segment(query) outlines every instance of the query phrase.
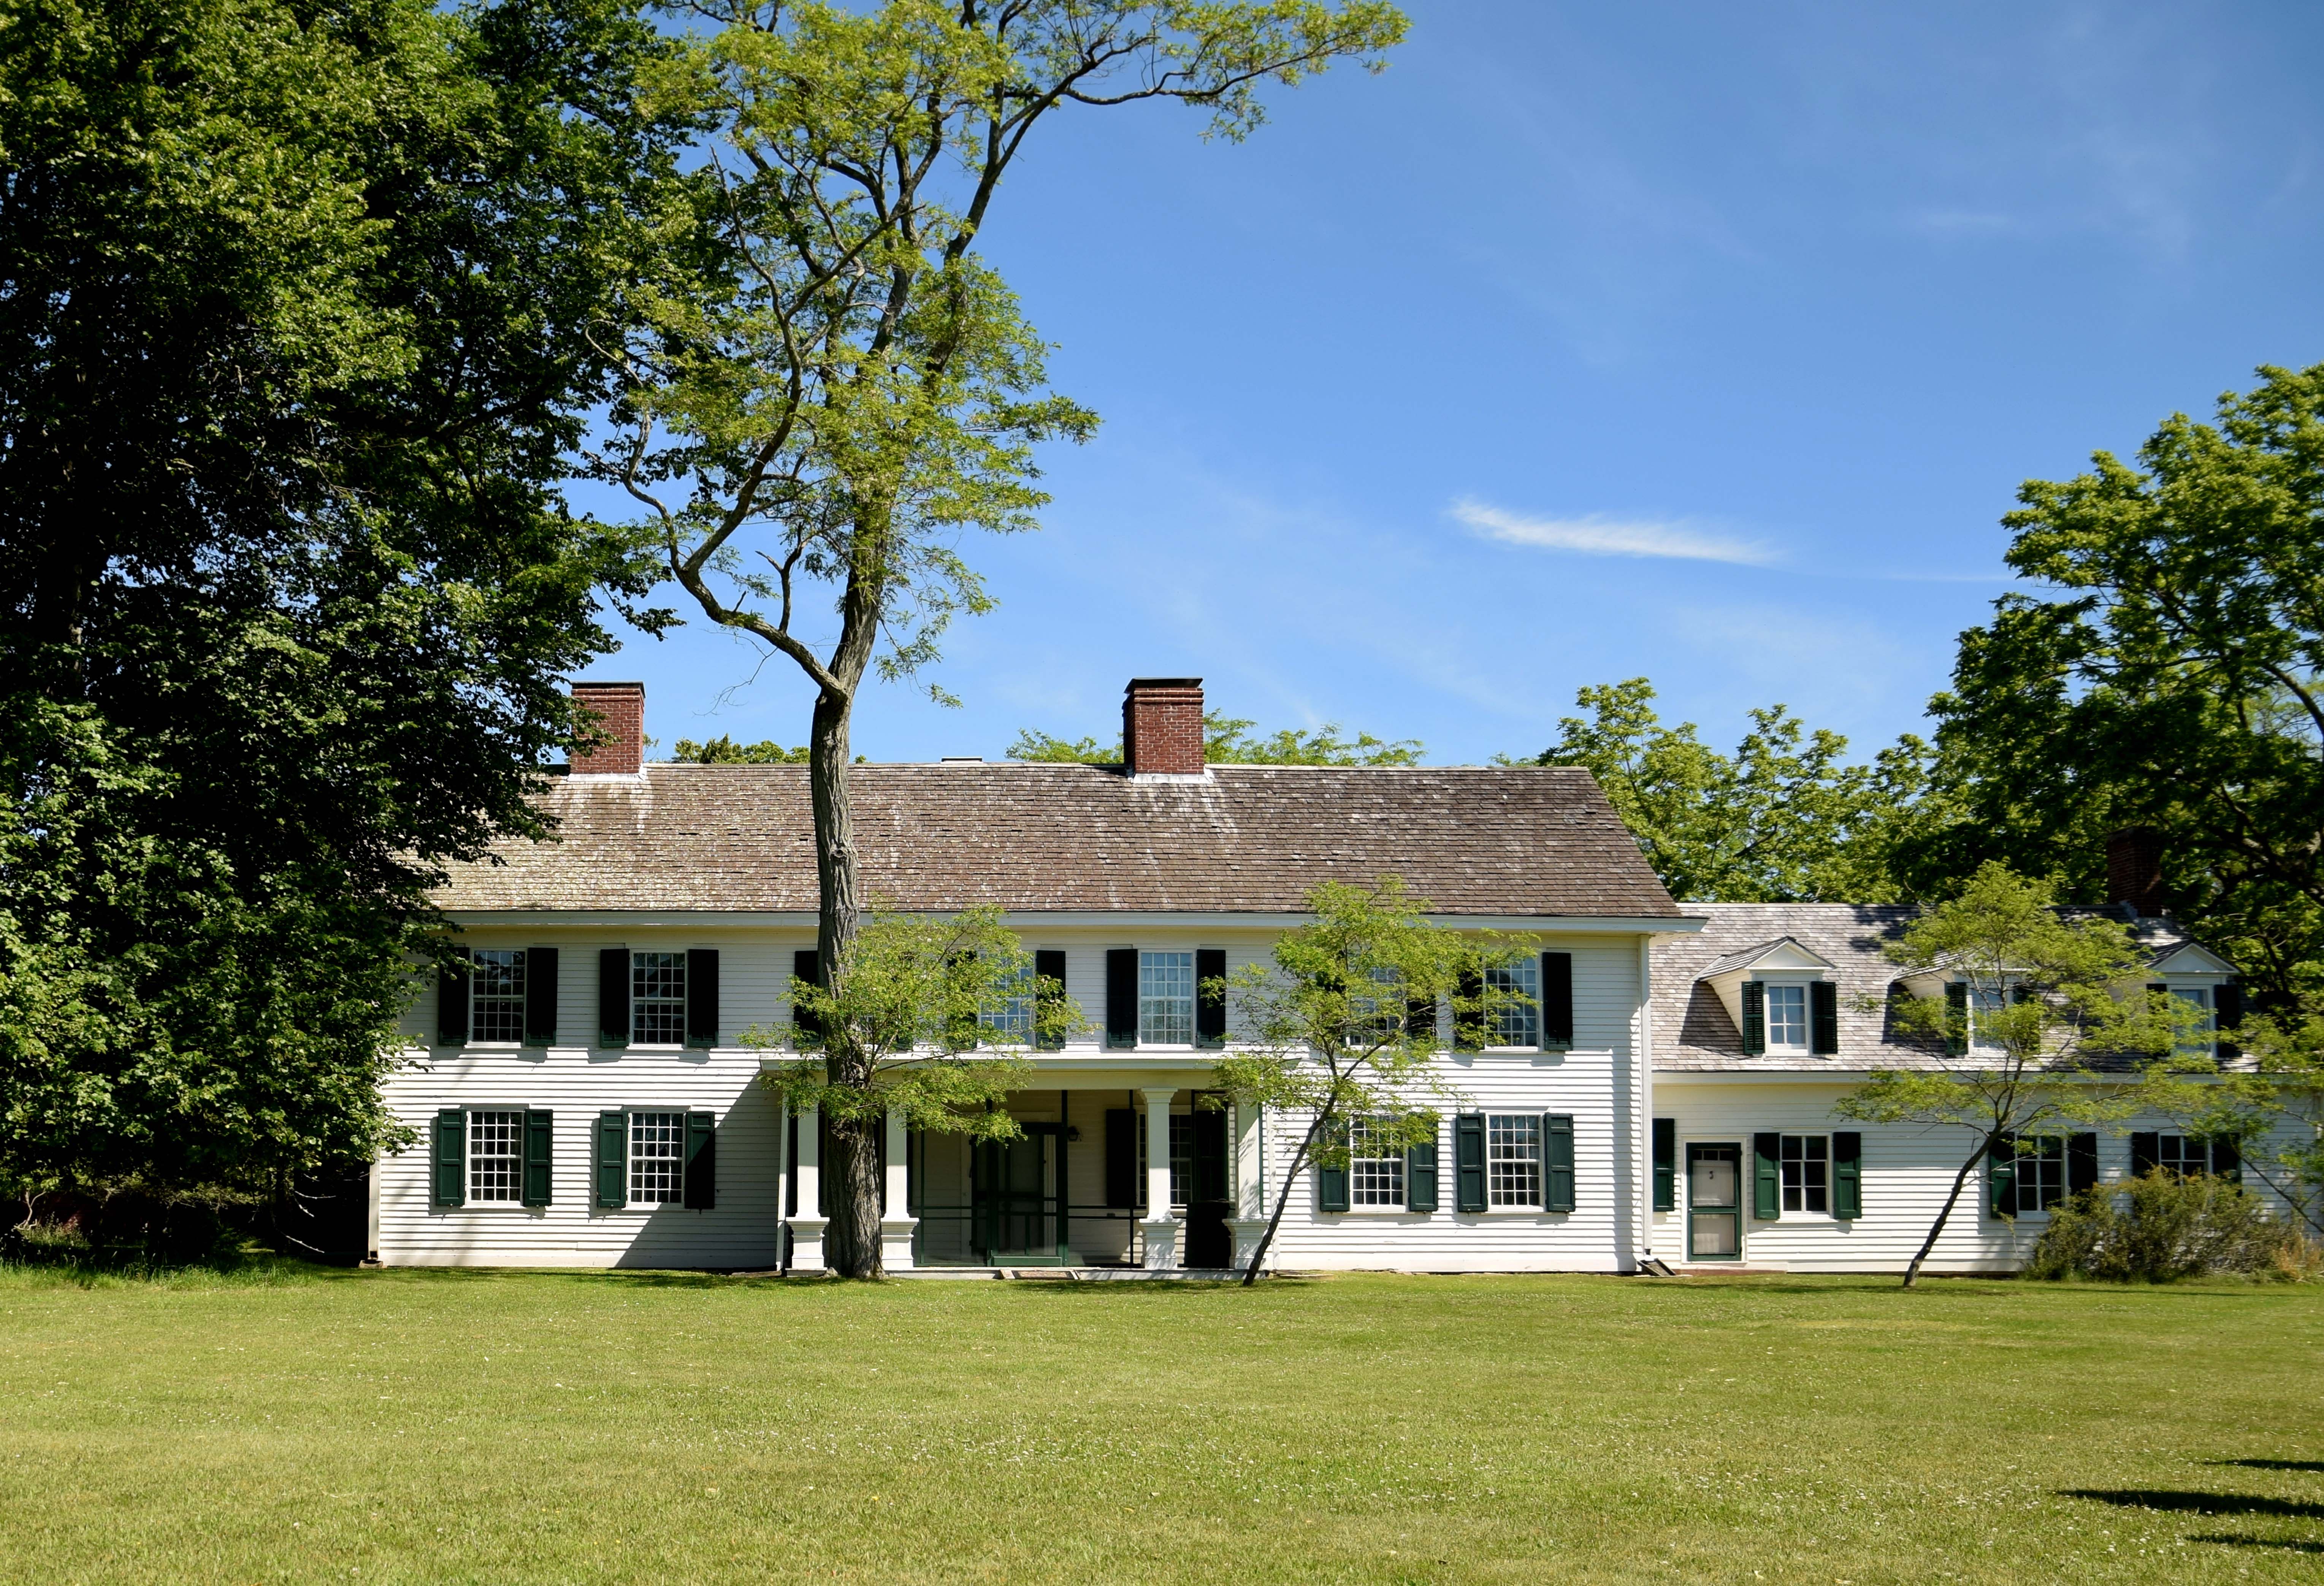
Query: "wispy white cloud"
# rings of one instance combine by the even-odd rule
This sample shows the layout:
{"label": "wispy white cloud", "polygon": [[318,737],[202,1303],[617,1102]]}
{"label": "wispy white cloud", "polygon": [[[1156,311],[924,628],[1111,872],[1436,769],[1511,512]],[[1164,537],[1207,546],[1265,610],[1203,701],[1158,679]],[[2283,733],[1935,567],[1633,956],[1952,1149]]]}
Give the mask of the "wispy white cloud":
{"label": "wispy white cloud", "polygon": [[1615,518],[1598,514],[1572,518],[1535,518],[1519,515],[1471,498],[1462,498],[1450,508],[1452,515],[1484,537],[1505,543],[1599,556],[1702,560],[1741,565],[1766,565],[1777,559],[1774,552],[1760,543],[1739,540],[1695,528],[1682,521]]}

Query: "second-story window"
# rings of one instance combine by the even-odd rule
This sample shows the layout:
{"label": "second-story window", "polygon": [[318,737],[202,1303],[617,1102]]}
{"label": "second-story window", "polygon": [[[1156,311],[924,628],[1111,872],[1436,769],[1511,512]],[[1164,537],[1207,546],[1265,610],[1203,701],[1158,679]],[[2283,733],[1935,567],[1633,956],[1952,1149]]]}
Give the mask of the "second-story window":
{"label": "second-story window", "polygon": [[1142,952],[1139,955],[1139,1042],[1142,1045],[1192,1045],[1194,1041],[1195,954],[1190,952]]}
{"label": "second-story window", "polygon": [[1484,981],[1490,990],[1508,994],[1507,999],[1496,998],[1488,1012],[1488,1044],[1494,1047],[1532,1048],[1540,1046],[1539,971],[1537,959],[1527,956],[1505,965],[1486,969]]}
{"label": "second-story window", "polygon": [[1030,966],[1021,969],[1010,981],[996,989],[1000,993],[983,1013],[982,1025],[1006,1041],[1030,1045],[1036,1033],[1036,974]]}
{"label": "second-story window", "polygon": [[483,949],[472,954],[472,1041],[519,1043],[523,1039],[525,1018],[525,953],[521,949]]}
{"label": "second-story window", "polygon": [[682,1045],[686,1038],[686,989],[687,954],[683,952],[640,952],[632,953],[632,1041],[639,1045]]}
{"label": "second-story window", "polygon": [[1807,988],[1802,984],[1768,984],[1766,988],[1766,1045],[1769,1049],[1805,1051],[1809,1045]]}

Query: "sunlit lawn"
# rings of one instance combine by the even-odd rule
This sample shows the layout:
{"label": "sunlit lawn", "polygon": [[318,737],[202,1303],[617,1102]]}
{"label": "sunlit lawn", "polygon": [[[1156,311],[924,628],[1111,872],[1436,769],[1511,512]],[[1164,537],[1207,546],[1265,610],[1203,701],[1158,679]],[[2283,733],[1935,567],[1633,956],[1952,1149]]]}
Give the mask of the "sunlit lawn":
{"label": "sunlit lawn", "polygon": [[2315,1581],[2324,1576],[2324,1293],[2283,1287],[2097,1288],[1954,1280],[1903,1295],[1886,1280],[1348,1277],[1238,1290],[1128,1284],[901,1282],[869,1287],[645,1275],[313,1273],[275,1282],[69,1283],[0,1273],[0,1577],[11,1581],[192,1580],[1530,1581]]}

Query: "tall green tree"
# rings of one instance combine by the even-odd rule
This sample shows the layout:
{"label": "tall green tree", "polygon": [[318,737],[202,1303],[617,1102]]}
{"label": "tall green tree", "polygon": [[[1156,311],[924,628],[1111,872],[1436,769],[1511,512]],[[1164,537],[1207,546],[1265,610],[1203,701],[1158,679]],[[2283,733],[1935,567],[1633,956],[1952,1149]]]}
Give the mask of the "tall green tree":
{"label": "tall green tree", "polygon": [[323,1160],[364,1157],[396,1137],[377,1097],[412,953],[433,950],[427,887],[498,834],[543,832],[531,803],[542,759],[576,733],[558,680],[612,645],[594,606],[598,591],[632,602],[650,586],[613,540],[571,519],[553,493],[590,410],[610,394],[590,337],[650,239],[653,201],[683,131],[647,107],[675,49],[619,4],[523,0],[454,11],[415,0],[137,0],[90,7],[68,2],[18,9],[0,32],[0,1176],[21,1194],[264,1195]]}
{"label": "tall green tree", "polygon": [[1906,844],[1902,869],[1919,886],[1967,875],[1988,857],[2063,878],[2071,898],[2104,900],[2106,834],[2140,825],[2160,833],[2166,885],[2176,914],[2244,971],[2260,1005],[2289,1017],[2299,1000],[2324,994],[2324,364],[2301,371],[2264,367],[2252,392],[2222,395],[2213,424],[2174,414],[2144,443],[2133,465],[2100,451],[2089,472],[2063,482],[2028,481],[2004,522],[2015,531],[2006,562],[2046,591],[2002,596],[1990,623],[1963,633],[1951,690],[1933,701],[1944,781],[1955,813]]}
{"label": "tall green tree", "polygon": [[1559,741],[1525,764],[1582,766],[1592,773],[1674,898],[1703,901],[1895,901],[1900,895],[1888,863],[1890,852],[1923,815],[1928,749],[1908,735],[1865,766],[1846,763],[1847,738],[1824,728],[1810,732],[1782,705],[1751,711],[1753,725],[1730,756],[1702,742],[1695,724],[1664,724],[1654,707],[1655,690],[1646,678],[1581,688],[1576,702],[1589,715],[1562,717]]}
{"label": "tall green tree", "polygon": [[[1033,449],[1045,440],[1086,438],[1094,416],[1046,389],[1043,346],[1008,287],[977,253],[1010,166],[1038,127],[1071,125],[1065,114],[1155,99],[1204,107],[1214,134],[1239,139],[1262,121],[1261,86],[1293,83],[1342,58],[1373,59],[1402,35],[1404,18],[1383,0],[887,0],[874,7],[698,0],[686,11],[715,28],[701,54],[712,125],[696,251],[672,250],[669,270],[641,292],[652,328],[616,342],[626,382],[594,472],[631,493],[645,513],[639,528],[703,613],[791,659],[815,689],[808,744],[820,896],[819,965],[837,992],[866,899],[847,784],[851,715],[867,676],[909,678],[934,660],[948,622],[991,604],[981,577],[957,548],[963,530],[1024,531],[1042,504]],[[877,1268],[877,1138],[849,1120],[833,1132],[831,1250],[837,1270],[860,1277]],[[872,1058],[841,1036],[825,1052],[833,1083],[869,1086]]]}
{"label": "tall green tree", "polygon": [[[1255,722],[1206,710],[1204,716],[1206,762],[1216,764],[1352,765],[1416,765],[1421,760],[1425,746],[1417,740],[1384,741],[1360,731],[1352,738],[1344,737],[1340,724],[1333,722],[1313,730],[1284,728],[1262,735],[1250,733]],[[1030,762],[1119,764],[1124,760],[1119,735],[1107,746],[1093,736],[1069,741],[1031,729],[1022,729],[1006,753],[1009,759]]]}

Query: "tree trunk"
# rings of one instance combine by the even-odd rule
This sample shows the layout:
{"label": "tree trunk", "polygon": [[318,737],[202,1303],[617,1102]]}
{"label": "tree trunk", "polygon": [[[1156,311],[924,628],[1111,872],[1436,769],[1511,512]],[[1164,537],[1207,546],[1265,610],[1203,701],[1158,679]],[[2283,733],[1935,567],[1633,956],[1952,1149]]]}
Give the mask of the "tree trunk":
{"label": "tree trunk", "polygon": [[[818,972],[827,988],[837,991],[857,935],[862,906],[862,883],[848,781],[852,699],[820,691],[814,710],[809,749],[809,770],[819,884]],[[828,1223],[825,1234],[826,1265],[844,1277],[871,1280],[883,1276],[880,1231],[884,1128],[865,1126],[863,1120],[834,1117],[830,1137],[832,1154],[825,1190]],[[835,1086],[868,1087],[871,1062],[857,1042],[856,1033],[841,1021],[825,1032],[826,1076]]]}
{"label": "tree trunk", "polygon": [[[1316,1114],[1289,1164],[1283,1186],[1268,1225],[1240,1280],[1240,1286],[1249,1286],[1254,1283],[1285,1213],[1288,1197],[1298,1173],[1324,1122],[1332,1114],[1326,1110]],[[1262,1109],[1259,1128],[1264,1129],[1264,1112]]]}
{"label": "tree trunk", "polygon": [[1982,1139],[1976,1151],[1967,1159],[1959,1172],[1947,1199],[1919,1250],[1909,1264],[1902,1286],[1906,1289],[1915,1287],[1920,1270],[1932,1249],[1956,1204],[1969,1175],[1980,1158],[1988,1153],[1997,1135],[1989,1133]]}

